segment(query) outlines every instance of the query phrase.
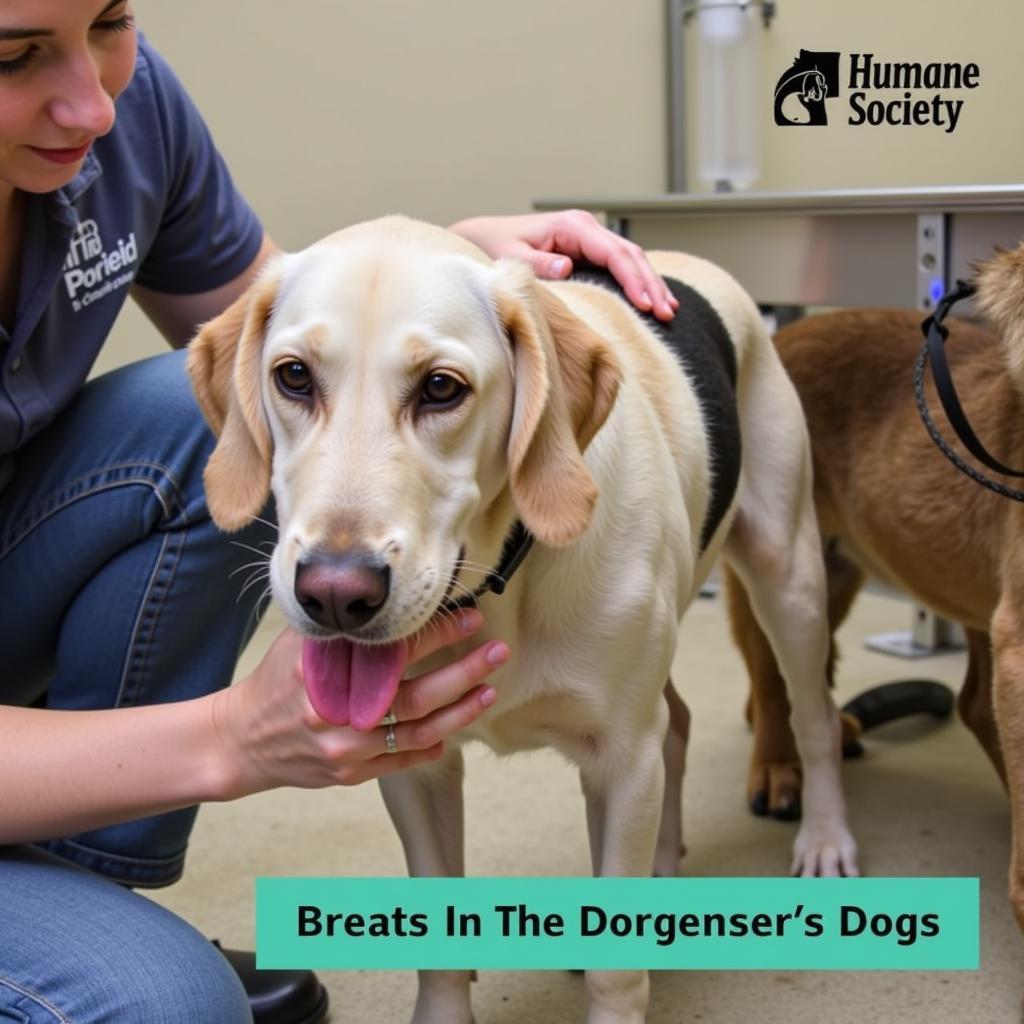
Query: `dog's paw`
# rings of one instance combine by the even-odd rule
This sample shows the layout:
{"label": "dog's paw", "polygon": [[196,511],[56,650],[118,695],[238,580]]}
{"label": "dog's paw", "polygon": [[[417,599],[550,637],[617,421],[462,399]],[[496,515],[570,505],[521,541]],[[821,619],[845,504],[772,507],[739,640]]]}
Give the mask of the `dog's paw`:
{"label": "dog's paw", "polygon": [[802,776],[799,761],[752,763],[748,775],[748,804],[752,813],[758,816],[770,816],[780,820],[789,821],[799,820],[801,816],[801,798]]}
{"label": "dog's paw", "polygon": [[687,848],[685,844],[664,844],[659,841],[656,851],[652,876],[659,878],[670,878],[677,877],[680,873],[680,861],[687,855]]}
{"label": "dog's paw", "polygon": [[822,823],[814,824],[805,822],[798,833],[794,846],[794,852],[791,875],[803,877],[857,877],[860,873],[857,861],[857,848],[855,840],[843,823]]}
{"label": "dog's paw", "polygon": [[850,759],[862,757],[864,750],[861,740],[863,733],[863,728],[859,720],[850,713],[843,711],[840,713],[841,731],[841,747],[843,758]]}
{"label": "dog's paw", "polygon": [[410,1024],[474,1024],[469,988],[476,971],[432,971],[420,973],[416,1003]]}
{"label": "dog's paw", "polygon": [[461,1009],[449,1010],[443,1007],[424,1007],[418,1004],[409,1024],[476,1024],[475,1019],[471,1012],[463,1013]]}

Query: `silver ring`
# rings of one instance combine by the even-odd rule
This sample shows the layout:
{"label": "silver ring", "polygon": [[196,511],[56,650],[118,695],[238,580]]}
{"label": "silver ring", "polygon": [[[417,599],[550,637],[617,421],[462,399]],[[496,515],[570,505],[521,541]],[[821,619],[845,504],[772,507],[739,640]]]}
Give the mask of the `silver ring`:
{"label": "silver ring", "polygon": [[393,723],[386,726],[385,737],[385,743],[387,754],[393,754],[397,753],[397,745],[395,731]]}
{"label": "silver ring", "polygon": [[389,709],[388,713],[380,720],[380,725],[392,726],[398,723],[398,720],[393,710]]}

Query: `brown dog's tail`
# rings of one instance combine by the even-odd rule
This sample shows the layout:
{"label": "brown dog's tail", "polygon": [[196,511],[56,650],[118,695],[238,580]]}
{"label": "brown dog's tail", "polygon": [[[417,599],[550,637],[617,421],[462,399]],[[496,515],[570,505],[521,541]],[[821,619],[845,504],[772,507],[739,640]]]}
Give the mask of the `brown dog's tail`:
{"label": "brown dog's tail", "polygon": [[978,289],[976,301],[978,310],[982,313],[999,335],[1005,364],[1012,380],[1018,391],[1024,394],[1024,241],[1013,250],[998,250],[993,257],[977,266],[975,276]]}

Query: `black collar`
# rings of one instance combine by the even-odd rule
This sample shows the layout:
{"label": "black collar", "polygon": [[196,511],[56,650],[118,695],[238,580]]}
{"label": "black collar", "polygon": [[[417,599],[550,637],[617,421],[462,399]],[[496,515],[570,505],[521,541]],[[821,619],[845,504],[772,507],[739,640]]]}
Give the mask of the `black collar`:
{"label": "black collar", "polygon": [[534,542],[534,538],[520,520],[516,520],[504,542],[499,563],[488,574],[472,593],[466,594],[458,598],[448,597],[444,606],[450,609],[467,607],[476,605],[480,597],[489,592],[499,595],[503,593],[511,577],[524,560]]}

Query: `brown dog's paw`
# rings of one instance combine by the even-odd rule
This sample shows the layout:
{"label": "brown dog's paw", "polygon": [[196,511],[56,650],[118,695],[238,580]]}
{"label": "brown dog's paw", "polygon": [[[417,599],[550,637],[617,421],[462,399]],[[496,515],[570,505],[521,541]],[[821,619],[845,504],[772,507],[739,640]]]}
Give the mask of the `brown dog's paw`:
{"label": "brown dog's paw", "polygon": [[861,740],[863,733],[863,728],[859,720],[854,716],[846,712],[840,712],[841,726],[841,748],[843,757],[848,759],[863,756],[864,750]]}
{"label": "brown dog's paw", "polygon": [[801,797],[802,775],[799,763],[794,762],[752,764],[748,777],[748,801],[752,813],[758,816],[770,816],[782,821],[796,821],[801,817]]}

